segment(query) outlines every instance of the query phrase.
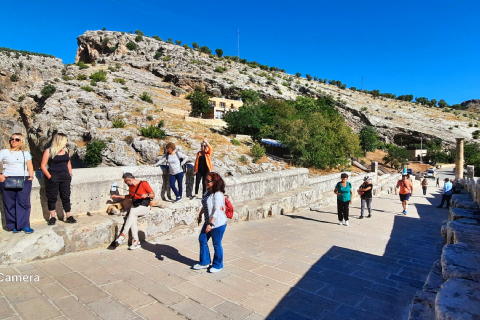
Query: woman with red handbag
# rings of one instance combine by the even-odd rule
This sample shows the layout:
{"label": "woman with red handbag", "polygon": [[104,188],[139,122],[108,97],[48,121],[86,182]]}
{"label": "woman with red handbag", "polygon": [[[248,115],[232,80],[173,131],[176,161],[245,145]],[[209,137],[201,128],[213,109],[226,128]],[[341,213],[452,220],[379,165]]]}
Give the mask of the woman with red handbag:
{"label": "woman with red handbag", "polygon": [[371,205],[373,196],[372,195],[373,185],[371,182],[371,177],[367,176],[364,179],[364,183],[359,187],[361,188],[357,191],[361,197],[361,214],[359,218],[359,219],[363,219],[364,211],[366,206],[368,209],[368,214],[367,218],[371,218]]}

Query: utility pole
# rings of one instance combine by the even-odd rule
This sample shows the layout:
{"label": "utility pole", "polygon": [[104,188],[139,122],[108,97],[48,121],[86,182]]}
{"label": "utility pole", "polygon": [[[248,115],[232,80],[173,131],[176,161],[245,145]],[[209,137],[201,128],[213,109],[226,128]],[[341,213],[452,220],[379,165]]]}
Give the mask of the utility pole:
{"label": "utility pole", "polygon": [[237,39],[237,57],[240,58],[239,52],[240,52],[239,36],[240,34],[238,27],[237,29],[237,33],[236,31]]}
{"label": "utility pole", "polygon": [[421,137],[421,143],[420,158],[420,163],[423,163],[422,155],[423,153],[423,137]]}

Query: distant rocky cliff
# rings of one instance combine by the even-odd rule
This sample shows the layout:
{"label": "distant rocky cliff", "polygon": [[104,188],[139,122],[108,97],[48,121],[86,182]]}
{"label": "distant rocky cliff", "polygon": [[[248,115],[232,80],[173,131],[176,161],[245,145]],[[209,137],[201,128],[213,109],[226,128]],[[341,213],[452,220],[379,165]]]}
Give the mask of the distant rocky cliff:
{"label": "distant rocky cliff", "polygon": [[[151,125],[156,125],[163,119],[169,140],[174,141],[193,158],[203,137],[209,137],[217,152],[216,162],[219,171],[238,174],[282,169],[284,165],[270,161],[255,164],[238,162],[241,155],[251,159],[245,146],[236,147],[229,142],[230,138],[221,135],[207,125],[188,122],[181,116],[167,111],[177,109],[187,114],[191,108],[184,95],[199,86],[212,95],[236,99],[241,91],[249,89],[259,92],[263,98],[294,100],[299,95],[314,97],[330,95],[337,101],[337,107],[351,127],[358,131],[367,124],[375,127],[383,140],[400,144],[415,142],[422,137],[427,139],[438,137],[453,145],[456,136],[471,139],[472,134],[477,128],[468,124],[472,119],[415,104],[383,98],[375,99],[369,95],[297,77],[278,71],[261,70],[257,67],[214,56],[181,46],[144,36],[140,40],[137,35],[120,32],[104,31],[88,31],[77,38],[78,46],[76,62],[85,62],[83,69],[74,64],[64,65],[60,59],[0,51],[0,111],[4,116],[1,121],[4,144],[11,132],[18,129],[28,132],[29,143],[35,158],[40,159],[41,153],[56,131],[67,133],[70,142],[69,146],[75,153],[75,166],[82,166],[86,143],[93,140],[104,140],[107,146],[102,153],[104,165],[131,165],[153,163],[163,151],[164,140],[143,138],[138,129]],[[103,70],[107,78],[92,83],[91,74]],[[52,85],[57,90],[50,96],[45,96],[40,91],[47,85]],[[152,99],[152,103],[140,99],[145,91]]]}

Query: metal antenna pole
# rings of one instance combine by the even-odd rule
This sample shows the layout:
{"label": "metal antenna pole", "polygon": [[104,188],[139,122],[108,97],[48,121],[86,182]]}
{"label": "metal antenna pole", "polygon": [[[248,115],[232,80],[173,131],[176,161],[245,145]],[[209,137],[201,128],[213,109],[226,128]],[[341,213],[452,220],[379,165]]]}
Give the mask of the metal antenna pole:
{"label": "metal antenna pole", "polygon": [[422,155],[423,153],[423,137],[421,137],[421,143],[420,158],[420,163],[423,163]]}
{"label": "metal antenna pole", "polygon": [[239,52],[240,52],[239,37],[240,33],[238,27],[237,29],[237,33],[236,31],[237,39],[237,55],[238,59],[240,57]]}

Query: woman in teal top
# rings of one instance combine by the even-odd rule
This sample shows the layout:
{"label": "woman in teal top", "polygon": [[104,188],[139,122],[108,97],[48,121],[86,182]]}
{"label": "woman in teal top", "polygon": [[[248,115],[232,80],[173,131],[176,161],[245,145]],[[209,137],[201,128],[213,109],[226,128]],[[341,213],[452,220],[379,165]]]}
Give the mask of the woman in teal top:
{"label": "woman in teal top", "polygon": [[353,190],[351,184],[347,181],[349,176],[345,173],[341,173],[341,182],[337,183],[334,192],[337,196],[337,208],[339,223],[339,225],[343,225],[343,220],[345,220],[345,225],[349,227],[349,206],[353,197]]}

